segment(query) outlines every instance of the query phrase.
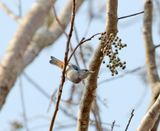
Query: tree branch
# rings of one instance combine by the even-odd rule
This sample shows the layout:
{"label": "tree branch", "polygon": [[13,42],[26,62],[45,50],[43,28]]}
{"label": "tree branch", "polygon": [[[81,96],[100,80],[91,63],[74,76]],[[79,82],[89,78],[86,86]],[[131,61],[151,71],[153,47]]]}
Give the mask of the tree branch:
{"label": "tree branch", "polygon": [[119,20],[131,17],[136,16],[140,14],[143,14],[145,12],[143,11],[136,13],[124,16],[118,18],[118,20]]}
{"label": "tree branch", "polygon": [[71,25],[67,41],[66,46],[64,61],[64,66],[62,72],[62,77],[60,85],[59,84],[58,98],[56,102],[56,106],[55,109],[51,122],[50,126],[49,131],[52,131],[56,117],[57,113],[58,113],[60,101],[61,99],[63,86],[65,81],[65,76],[66,68],[68,64],[68,61],[69,47],[71,39],[74,26],[74,24],[76,9],[75,10],[76,6],[76,2],[77,1],[73,0],[72,9]]}
{"label": "tree branch", "polygon": [[[16,57],[12,57],[12,61],[16,64],[14,66],[8,62],[6,65],[8,66],[8,68],[7,68],[1,64],[3,63],[1,61],[0,67],[0,71],[1,73],[3,69],[3,74],[5,74],[5,76],[3,75],[0,76],[0,82],[1,80],[0,86],[0,108],[2,107],[6,99],[8,93],[14,84],[18,76],[24,69],[27,66],[31,63],[44,48],[50,45],[54,42],[60,37],[63,32],[56,21],[55,21],[49,29],[46,29],[44,26],[38,30],[32,39],[32,41],[28,39],[29,43],[23,39],[25,43],[27,43],[28,44],[27,49],[25,47],[25,51],[21,51],[20,49],[17,49],[17,53],[20,51],[24,53],[23,58],[22,57],[21,61],[16,61],[17,58]],[[66,28],[69,22],[71,13],[71,4],[72,0],[70,0],[64,8],[63,12],[60,15],[60,19],[65,28]],[[76,11],[77,11],[84,0],[81,0],[77,1],[77,6]],[[37,21],[39,22],[35,22],[36,24],[31,30],[35,29],[37,26],[37,23],[42,22],[43,24],[43,21],[38,19],[42,18],[41,17],[37,19],[39,20]],[[25,37],[28,36],[26,33],[28,32],[24,32],[20,35]],[[43,3],[41,4],[44,9],[46,9],[45,5],[47,5]],[[35,23],[28,20],[28,23],[31,25]],[[17,73],[12,74],[11,72],[15,70]],[[20,45],[20,46],[24,45],[20,42],[21,43],[18,42]],[[49,1],[49,6],[53,6],[52,5]],[[44,13],[40,13],[42,17],[43,14]],[[47,7],[48,12],[49,12],[49,8]],[[42,0],[42,1],[46,3],[46,1]],[[12,68],[13,69],[8,69],[9,67]],[[29,35],[30,37],[31,33],[29,33]],[[44,15],[44,16],[48,16],[46,15],[48,14]],[[26,18],[24,17],[24,19],[28,19]],[[5,86],[1,86],[2,84]],[[8,54],[8,52],[5,53]],[[12,55],[11,52],[10,55]],[[55,2],[54,0],[53,3]]]}
{"label": "tree branch", "polygon": [[95,34],[90,37],[86,39],[83,37],[76,47],[74,49],[68,59],[68,63],[70,61],[72,57],[75,53],[78,48],[79,47],[86,42],[89,41],[96,36],[101,34],[101,35],[105,33],[97,33]]}
{"label": "tree branch", "polygon": [[3,105],[10,90],[14,84],[18,75],[19,75],[22,70],[21,64],[23,61],[23,56],[32,38],[37,30],[43,23],[45,16],[48,14],[53,3],[47,2],[44,0],[42,0],[38,2],[34,4],[34,5],[25,17],[22,19],[21,24],[19,28],[13,37],[9,44],[6,52],[0,64],[0,109],[1,109]]}
{"label": "tree branch", "polygon": [[23,113],[23,118],[24,126],[26,131],[29,131],[28,124],[27,115],[25,102],[23,88],[24,88],[23,85],[22,76],[20,79],[19,85],[20,91],[21,105]]}
{"label": "tree branch", "polygon": [[[57,22],[58,21],[54,21],[50,28],[48,29],[47,29],[43,27],[37,32],[32,41],[26,52],[25,52],[23,64],[23,68],[24,68],[34,60],[35,58],[44,48],[49,46],[57,40],[64,32],[61,27]],[[70,0],[64,8],[61,13],[59,17],[58,17],[60,22],[61,20],[61,25],[63,25],[64,29],[66,28],[70,20],[71,12],[71,10],[72,0]],[[77,11],[83,2],[85,0],[78,0],[76,4],[76,11]]]}
{"label": "tree branch", "polygon": [[147,67],[148,79],[151,85],[158,81],[159,80],[158,73],[156,66],[155,53],[154,46],[152,38],[152,10],[153,6],[151,0],[146,0],[144,12],[144,26],[143,31],[145,44],[146,56],[146,63]]}
{"label": "tree branch", "polygon": [[151,107],[146,114],[141,122],[141,123],[138,128],[137,131],[150,131],[154,126],[156,122],[157,121],[160,114],[160,95],[159,95],[156,101]]}
{"label": "tree branch", "polygon": [[[85,90],[84,90],[79,111],[77,123],[77,131],[87,131],[88,129],[89,120],[89,116],[91,108],[92,103],[95,97],[95,94],[97,86],[97,80],[98,74],[102,60],[103,59],[100,59],[103,55],[101,51],[102,45],[101,43],[100,43],[95,52],[92,59],[91,60],[89,68],[90,68],[89,70],[95,71],[95,73],[88,76],[88,77],[86,80]],[[117,32],[117,0],[108,0],[107,3],[107,16],[106,21],[107,19],[106,34],[108,35],[111,33],[116,34]]]}
{"label": "tree branch", "polygon": [[[156,115],[148,115],[147,114],[150,112],[158,100],[160,98],[158,97],[160,93],[160,85],[158,73],[156,64],[155,55],[155,47],[153,43],[152,36],[152,20],[153,4],[151,0],[147,0],[145,1],[144,12],[144,22],[143,20],[144,27],[143,32],[145,44],[146,59],[147,71],[148,79],[151,86],[152,96],[152,100],[150,104],[149,109],[146,115],[148,117],[145,116],[142,121],[140,125],[139,126],[138,131],[145,131],[150,129],[153,131],[157,130],[159,122],[159,112],[155,112]],[[150,121],[151,122],[149,125],[148,121]],[[153,119],[152,123],[151,121],[150,120]],[[155,129],[152,130],[152,128],[153,128]]]}
{"label": "tree branch", "polygon": [[129,126],[134,115],[134,110],[135,112],[134,108],[131,113],[131,115],[129,119],[126,127],[125,130],[126,131],[128,130]]}
{"label": "tree branch", "polygon": [[94,101],[92,103],[91,111],[92,111],[95,121],[95,127],[97,131],[103,131],[103,129],[101,119],[99,107],[96,99],[94,99]]}
{"label": "tree branch", "polygon": [[160,44],[159,44],[155,46],[154,49],[159,48],[160,46]]}
{"label": "tree branch", "polygon": [[113,131],[116,121],[114,120],[112,123],[111,127],[111,131]]}

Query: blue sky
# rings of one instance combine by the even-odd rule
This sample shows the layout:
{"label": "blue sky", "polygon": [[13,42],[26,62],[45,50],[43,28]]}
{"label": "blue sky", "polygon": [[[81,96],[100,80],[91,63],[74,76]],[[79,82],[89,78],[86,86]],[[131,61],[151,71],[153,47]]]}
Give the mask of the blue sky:
{"label": "blue sky", "polygon": [[[143,82],[140,76],[140,73],[136,73],[127,75],[122,78],[114,80],[98,86],[97,93],[101,98],[107,104],[107,108],[99,102],[100,108],[101,117],[103,122],[112,123],[115,119],[117,124],[121,126],[114,129],[117,131],[124,130],[130,116],[130,113],[133,108],[135,108],[135,116],[134,116],[130,126],[129,131],[137,130],[136,129],[146,110],[149,103],[151,94],[148,85]],[[47,130],[50,123],[50,119],[54,110],[54,106],[53,104],[48,114],[47,109],[49,104],[49,100],[47,99],[39,92],[21,75],[18,79],[15,85],[9,94],[6,103],[1,111],[0,116],[0,122],[1,124],[0,131],[9,131],[9,123],[15,120],[23,121],[22,116],[22,110],[20,92],[20,78],[23,85],[23,90],[26,109],[27,117],[30,121],[28,125],[30,129],[35,127],[44,125],[42,129],[36,128],[34,130],[43,131]],[[61,74],[61,70],[54,66],[51,66],[48,61],[49,61],[51,55],[63,60],[64,52],[65,48],[63,48],[66,41],[65,35],[61,37],[61,38],[57,40],[55,45],[47,48],[43,50],[33,63],[28,66],[24,71],[34,80],[50,95],[59,85],[60,78]],[[127,70],[133,69],[137,67],[145,65],[145,56],[143,40],[142,29],[143,15],[139,15],[131,18],[124,19],[119,21],[118,26],[119,30],[118,35],[127,46],[120,54],[120,57],[127,62]],[[0,13],[0,28],[1,28],[0,32],[1,36],[5,36],[0,39],[0,59],[2,59],[4,53],[7,46],[18,26],[18,24],[10,18],[1,10]],[[143,1],[128,0],[119,0],[118,16],[122,16],[138,12],[143,10]],[[78,32],[80,38],[83,37],[85,31],[86,25],[88,19],[86,15],[85,16],[88,7],[85,1],[84,4],[79,11],[77,16],[75,24],[77,28]],[[102,13],[103,20],[94,20],[91,25],[89,31],[87,35],[88,37],[98,32],[103,32],[105,25],[105,13]],[[56,124],[67,124],[76,124],[75,122],[71,121],[64,117],[63,112],[59,111]],[[110,72],[106,70],[105,65],[102,65],[100,70],[99,81],[106,79],[111,78]],[[30,0],[26,1],[22,0],[23,15],[29,10],[34,0]],[[68,80],[64,86],[62,99],[66,99],[68,97],[68,93],[71,88],[71,84]],[[5,0],[5,2],[16,14],[17,12],[16,2]],[[157,28],[154,28],[153,34],[155,43],[159,41],[158,31]],[[60,10],[64,5],[63,0],[59,0],[56,5],[56,9]],[[93,40],[89,42],[95,49],[98,43],[98,38],[94,38]],[[79,105],[76,105],[73,110],[69,108],[69,112],[74,112],[76,117],[78,111]],[[68,131],[75,130],[76,126],[73,128],[68,128]],[[156,27],[158,22],[153,22]],[[139,101],[141,101],[140,105],[136,106]],[[73,44],[75,42],[74,37],[72,40]],[[63,102],[61,102],[61,106],[64,106]],[[124,71],[120,71],[121,75]],[[106,128],[110,128],[108,125]],[[154,19],[156,21],[159,19]],[[141,72],[143,73],[145,69]]]}

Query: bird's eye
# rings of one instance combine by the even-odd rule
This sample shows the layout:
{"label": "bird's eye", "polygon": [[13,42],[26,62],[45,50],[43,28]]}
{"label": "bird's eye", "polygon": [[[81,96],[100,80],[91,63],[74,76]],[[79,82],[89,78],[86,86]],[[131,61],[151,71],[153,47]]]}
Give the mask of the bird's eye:
{"label": "bird's eye", "polygon": [[83,71],[88,72],[88,70],[86,69]]}

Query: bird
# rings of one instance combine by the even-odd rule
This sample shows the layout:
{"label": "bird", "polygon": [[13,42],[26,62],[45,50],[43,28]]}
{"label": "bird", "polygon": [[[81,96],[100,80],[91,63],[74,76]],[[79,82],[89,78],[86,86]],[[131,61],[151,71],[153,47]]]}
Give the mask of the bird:
{"label": "bird", "polygon": [[[89,76],[87,75],[94,73],[94,71],[91,71],[87,69],[81,69],[77,66],[71,63],[68,63],[67,67],[66,68],[65,77],[70,81],[77,84],[78,83],[82,81],[83,80]],[[49,62],[49,63],[54,65],[62,69],[64,68],[64,62],[52,56],[49,58],[51,58]]]}

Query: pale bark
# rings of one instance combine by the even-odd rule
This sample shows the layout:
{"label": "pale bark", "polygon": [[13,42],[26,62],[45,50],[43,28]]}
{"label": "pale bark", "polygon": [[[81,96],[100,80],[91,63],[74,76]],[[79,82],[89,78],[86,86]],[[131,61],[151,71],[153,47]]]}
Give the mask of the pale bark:
{"label": "pale bark", "polygon": [[[158,73],[156,64],[155,55],[155,47],[153,43],[152,36],[152,20],[153,4],[151,0],[147,0],[145,1],[144,14],[144,25],[143,32],[145,44],[146,59],[147,73],[149,83],[151,87],[152,95],[152,100],[150,104],[149,109],[143,119],[138,128],[138,131],[145,131],[147,130],[156,131],[158,127],[159,121],[160,110],[159,101],[159,97],[158,97],[160,93],[160,85]],[[156,109],[156,113],[155,111]]]}
{"label": "pale bark", "polygon": [[20,23],[20,17],[14,14],[1,0],[0,2],[0,8],[10,17],[17,22]]}
{"label": "pale bark", "polygon": [[[0,64],[0,110],[4,104],[6,99],[9,92],[13,86],[19,74],[23,71],[25,67],[33,61],[43,48],[50,45],[54,42],[63,34],[63,30],[59,26],[57,22],[54,22],[52,26],[48,29],[43,26],[44,27],[41,27],[44,23],[45,18],[49,13],[52,6],[55,1],[50,1],[40,0],[40,1],[34,4],[32,8],[26,16],[21,20],[21,24],[18,30],[9,44],[6,52]],[[60,20],[64,26],[64,30],[65,29],[69,22],[71,13],[71,4],[72,0],[70,0],[60,16]],[[79,8],[83,1],[84,0],[79,0],[77,3],[77,9]],[[38,31],[36,30],[40,28]]]}
{"label": "pale bark", "polygon": [[143,32],[145,44],[146,58],[147,70],[149,83],[152,85],[153,84],[159,80],[158,72],[156,66],[155,53],[153,41],[152,36],[152,11],[153,5],[151,0],[146,0],[144,12],[144,23],[143,23],[144,25]]}
{"label": "pale bark", "polygon": [[22,20],[20,25],[17,31],[10,42],[9,43],[7,50],[0,64],[0,109],[1,109],[5,101],[5,99],[14,83],[16,79],[16,77],[20,72],[19,68],[21,68],[21,64],[18,64],[22,62],[22,61],[24,53],[38,28],[42,25],[45,17],[48,13],[53,3],[44,1],[40,1],[42,2],[38,2],[34,3],[31,9],[28,13]]}
{"label": "pale bark", "polygon": [[[72,0],[69,0],[67,4],[61,12],[59,16],[59,22],[60,20],[62,27],[63,25],[64,30],[63,31],[59,24],[55,20],[53,23],[50,27],[49,29],[44,27],[41,28],[36,34],[28,47],[28,48],[25,53],[23,60],[23,67],[24,67],[31,63],[40,52],[40,51],[46,47],[50,46],[51,45],[63,34],[65,29],[69,23],[70,19],[71,13]],[[76,4],[76,10],[77,12],[79,8],[84,1],[85,0],[78,0]],[[65,45],[65,42],[64,43]]]}
{"label": "pale bark", "polygon": [[160,112],[160,94],[155,102],[150,108],[146,114],[143,118],[143,119],[140,124],[140,125],[137,130],[138,131],[151,131],[153,128],[155,124],[158,119]]}
{"label": "pale bark", "polygon": [[[85,82],[86,82],[85,89],[83,93],[83,94],[82,98],[78,115],[77,126],[77,131],[87,131],[88,129],[89,123],[89,119],[91,108],[92,103],[96,96],[95,95],[96,90],[97,86],[97,79],[99,71],[101,65],[102,59],[100,59],[102,56],[103,55],[101,51],[102,46],[103,45],[99,44],[94,54],[92,59],[91,60],[89,68],[90,70],[95,71],[95,73],[90,75]],[[106,34],[108,35],[111,33],[116,34],[117,32],[117,0],[107,0],[107,16],[106,21],[107,19],[106,28]]]}

